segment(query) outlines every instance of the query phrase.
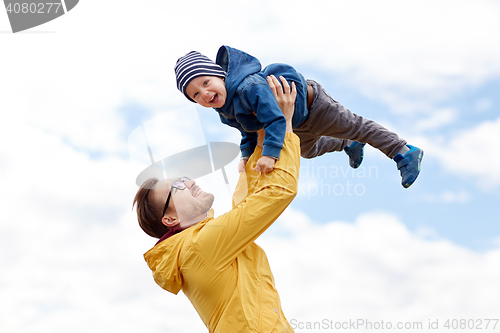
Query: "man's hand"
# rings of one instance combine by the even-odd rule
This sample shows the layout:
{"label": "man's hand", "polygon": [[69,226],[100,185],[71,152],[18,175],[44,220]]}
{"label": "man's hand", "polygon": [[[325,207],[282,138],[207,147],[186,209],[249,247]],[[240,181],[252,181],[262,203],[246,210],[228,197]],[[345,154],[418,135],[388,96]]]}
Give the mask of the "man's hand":
{"label": "man's hand", "polygon": [[257,160],[256,167],[252,170],[259,172],[266,173],[271,172],[274,168],[275,163],[275,159],[271,157],[267,156],[261,156],[258,161]]}
{"label": "man's hand", "polygon": [[291,89],[286,79],[280,75],[281,85],[274,75],[272,75],[267,77],[268,84],[275,97],[278,104],[286,119],[287,123],[287,131],[292,132],[292,119],[294,111],[294,105],[297,93],[295,84],[292,80],[292,84]]}

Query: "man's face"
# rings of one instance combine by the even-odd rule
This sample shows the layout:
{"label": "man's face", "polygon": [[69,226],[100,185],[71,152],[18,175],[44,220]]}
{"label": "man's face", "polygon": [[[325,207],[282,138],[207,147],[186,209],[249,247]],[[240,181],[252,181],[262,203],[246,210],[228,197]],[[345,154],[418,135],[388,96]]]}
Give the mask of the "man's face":
{"label": "man's face", "polygon": [[192,80],[187,86],[185,90],[187,95],[199,104],[204,107],[215,108],[220,108],[224,105],[227,95],[225,86],[225,82],[222,78],[213,76],[201,76]]}
{"label": "man's face", "polygon": [[[205,192],[198,186],[194,180],[185,181],[186,188],[182,190],[176,188],[172,188],[172,192],[167,211],[174,209],[180,221],[187,223],[192,222],[192,220],[206,214],[212,206],[214,199],[214,195],[210,193]],[[155,186],[155,197],[163,208],[171,189],[171,185],[177,179],[166,179],[158,182]]]}

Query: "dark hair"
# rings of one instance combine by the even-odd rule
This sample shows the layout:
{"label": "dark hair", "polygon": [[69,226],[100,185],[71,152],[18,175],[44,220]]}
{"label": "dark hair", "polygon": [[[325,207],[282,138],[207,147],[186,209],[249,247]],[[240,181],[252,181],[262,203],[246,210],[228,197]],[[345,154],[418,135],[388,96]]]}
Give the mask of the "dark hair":
{"label": "dark hair", "polygon": [[161,215],[163,207],[160,207],[156,201],[152,197],[152,190],[159,180],[156,178],[150,178],[144,182],[137,192],[133,202],[133,206],[136,205],[137,216],[139,224],[143,231],[149,235],[156,238],[160,238],[170,229],[161,222],[162,217]]}

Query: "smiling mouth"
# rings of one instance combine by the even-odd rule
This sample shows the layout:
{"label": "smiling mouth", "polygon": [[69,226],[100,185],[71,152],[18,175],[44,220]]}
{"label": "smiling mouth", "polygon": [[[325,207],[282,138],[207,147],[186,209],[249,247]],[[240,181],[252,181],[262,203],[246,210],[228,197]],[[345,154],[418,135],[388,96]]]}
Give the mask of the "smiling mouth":
{"label": "smiling mouth", "polygon": [[217,101],[217,94],[214,94],[210,100],[209,103],[212,103]]}
{"label": "smiling mouth", "polygon": [[197,197],[204,192],[203,191],[201,188],[197,187],[195,191],[193,196],[196,197]]}

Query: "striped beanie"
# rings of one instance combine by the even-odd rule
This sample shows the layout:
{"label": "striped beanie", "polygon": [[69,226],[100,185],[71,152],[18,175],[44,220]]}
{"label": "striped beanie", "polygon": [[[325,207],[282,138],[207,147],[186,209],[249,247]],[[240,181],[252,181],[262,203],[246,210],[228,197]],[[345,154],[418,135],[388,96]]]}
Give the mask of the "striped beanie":
{"label": "striped beanie", "polygon": [[186,94],[185,89],[189,83],[191,81],[197,77],[204,76],[213,76],[225,78],[226,74],[223,70],[221,66],[216,64],[207,57],[196,51],[192,51],[178,59],[174,69],[176,75],[177,87],[190,101],[195,102]]}

